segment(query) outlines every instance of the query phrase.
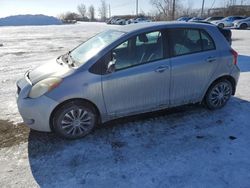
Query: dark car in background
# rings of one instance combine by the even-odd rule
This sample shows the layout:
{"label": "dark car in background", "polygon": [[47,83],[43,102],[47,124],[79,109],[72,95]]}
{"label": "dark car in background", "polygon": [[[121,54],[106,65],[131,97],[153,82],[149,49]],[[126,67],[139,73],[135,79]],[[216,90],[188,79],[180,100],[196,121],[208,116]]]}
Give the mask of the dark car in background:
{"label": "dark car in background", "polygon": [[191,19],[193,18],[191,17],[181,17],[176,20],[178,21],[182,21],[187,22]]}

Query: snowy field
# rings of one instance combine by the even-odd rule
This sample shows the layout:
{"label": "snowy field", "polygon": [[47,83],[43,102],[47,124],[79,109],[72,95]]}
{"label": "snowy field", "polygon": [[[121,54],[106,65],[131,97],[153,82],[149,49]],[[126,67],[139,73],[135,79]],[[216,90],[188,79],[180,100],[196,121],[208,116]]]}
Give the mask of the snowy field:
{"label": "snowy field", "polygon": [[210,111],[200,106],[187,106],[175,109],[121,119],[107,123],[85,138],[77,141],[67,141],[57,138],[52,134],[31,132],[21,124],[17,126],[12,124],[22,123],[18,113],[15,100],[16,87],[15,82],[24,75],[26,71],[44,63],[48,60],[56,57],[66,52],[93,35],[107,28],[116,27],[98,23],[84,23],[76,25],[29,27],[0,27],[0,140],[0,187],[105,187],[164,187],[198,187],[215,187],[250,188],[250,182],[250,37],[250,30],[243,31],[233,30],[233,48],[239,52],[239,65],[242,71],[235,98],[234,96],[225,108],[217,111]]}

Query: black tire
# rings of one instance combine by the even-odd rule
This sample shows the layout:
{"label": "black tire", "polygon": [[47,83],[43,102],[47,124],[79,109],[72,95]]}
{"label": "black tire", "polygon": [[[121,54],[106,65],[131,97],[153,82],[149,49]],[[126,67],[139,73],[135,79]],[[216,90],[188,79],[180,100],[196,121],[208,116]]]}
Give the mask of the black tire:
{"label": "black tire", "polygon": [[240,29],[247,29],[248,25],[244,23],[240,25]]}
{"label": "black tire", "polygon": [[231,82],[227,80],[223,79],[215,82],[210,86],[205,96],[204,101],[208,109],[209,108],[211,110],[215,110],[224,107],[230,98],[233,92],[233,88]]}
{"label": "black tire", "polygon": [[221,23],[217,26],[222,29],[225,27],[223,23]]}
{"label": "black tire", "polygon": [[78,139],[83,137],[92,132],[95,127],[97,123],[97,118],[98,120],[97,114],[95,108],[88,104],[84,103],[80,101],[72,101],[62,105],[54,114],[52,121],[52,123],[53,129],[56,134],[62,138],[67,139]]}

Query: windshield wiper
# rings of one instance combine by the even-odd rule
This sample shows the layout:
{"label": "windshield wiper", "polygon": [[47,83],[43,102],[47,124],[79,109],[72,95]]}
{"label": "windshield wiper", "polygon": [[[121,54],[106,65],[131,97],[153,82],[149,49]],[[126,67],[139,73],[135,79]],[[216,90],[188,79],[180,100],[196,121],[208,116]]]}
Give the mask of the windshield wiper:
{"label": "windshield wiper", "polygon": [[64,63],[71,67],[75,67],[76,65],[76,60],[75,62],[70,53],[72,52],[70,51],[64,55],[61,56],[57,58],[57,62],[60,64]]}
{"label": "windshield wiper", "polygon": [[70,53],[72,52],[70,50],[67,55],[67,62],[70,66],[74,67],[75,66],[75,62]]}

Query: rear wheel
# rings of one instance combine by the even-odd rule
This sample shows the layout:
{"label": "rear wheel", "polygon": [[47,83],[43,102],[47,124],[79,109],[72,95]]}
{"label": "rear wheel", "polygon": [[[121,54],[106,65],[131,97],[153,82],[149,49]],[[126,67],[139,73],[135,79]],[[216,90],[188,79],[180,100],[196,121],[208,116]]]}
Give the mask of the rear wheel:
{"label": "rear wheel", "polygon": [[247,29],[248,25],[247,27],[247,24],[244,23],[240,25],[240,29]]}
{"label": "rear wheel", "polygon": [[81,138],[85,136],[91,132],[94,128],[97,122],[97,116],[95,112],[95,109],[91,106],[78,101],[75,101],[64,104],[55,112],[53,119],[53,126],[55,133],[59,135],[60,137],[68,139],[74,139]]}
{"label": "rear wheel", "polygon": [[211,85],[205,97],[205,101],[208,108],[213,110],[215,109],[219,109],[226,105],[226,104],[230,98],[232,94],[232,90],[233,91],[231,82],[230,82],[227,80],[220,80]]}

